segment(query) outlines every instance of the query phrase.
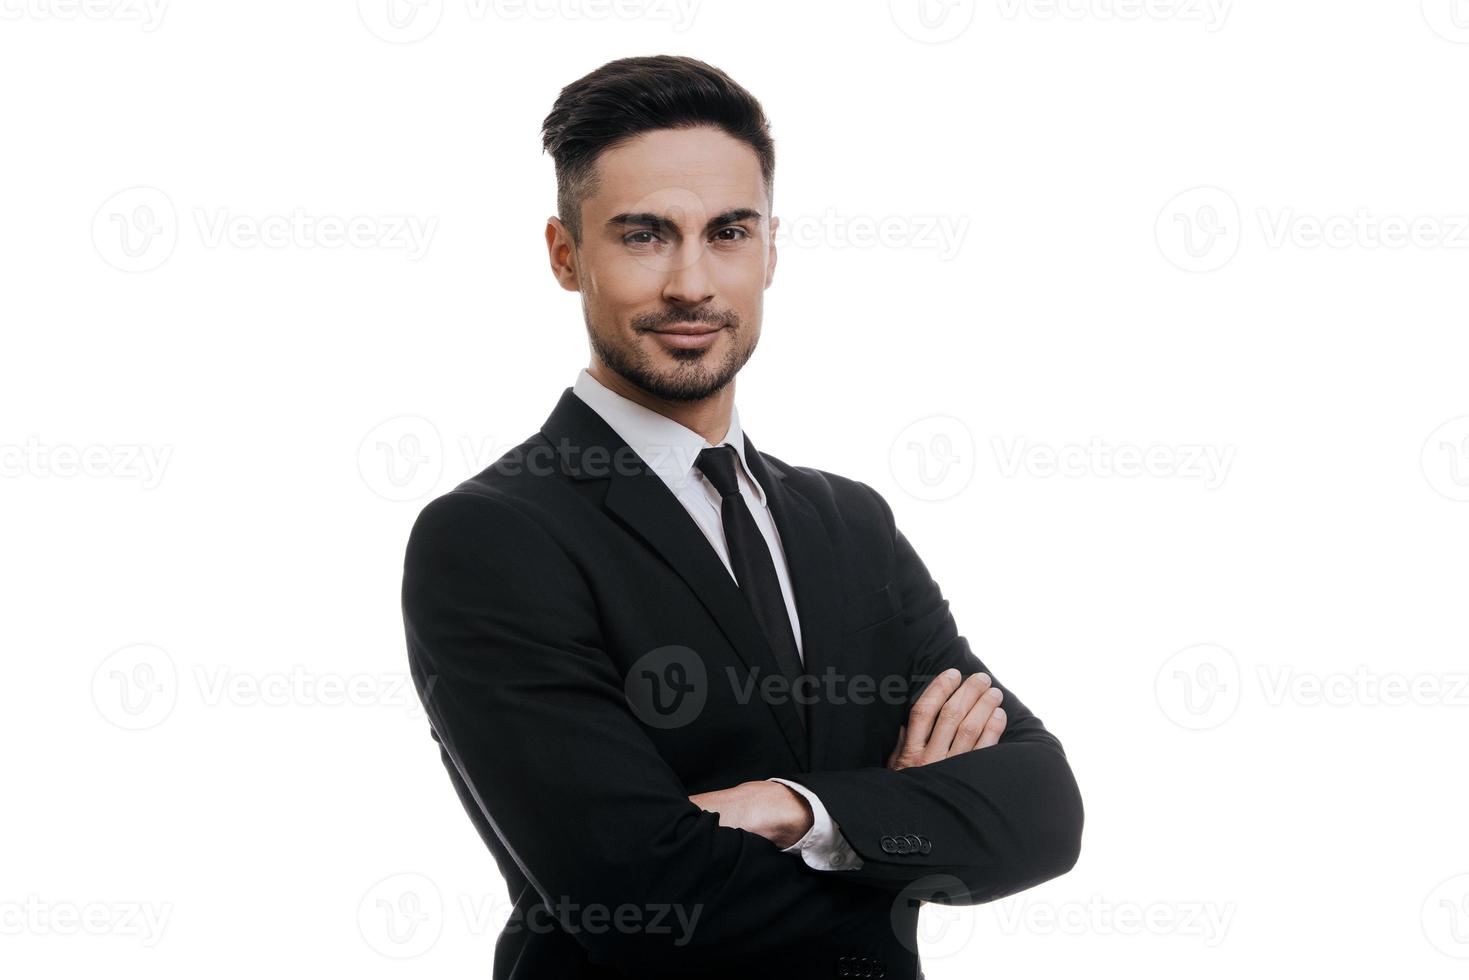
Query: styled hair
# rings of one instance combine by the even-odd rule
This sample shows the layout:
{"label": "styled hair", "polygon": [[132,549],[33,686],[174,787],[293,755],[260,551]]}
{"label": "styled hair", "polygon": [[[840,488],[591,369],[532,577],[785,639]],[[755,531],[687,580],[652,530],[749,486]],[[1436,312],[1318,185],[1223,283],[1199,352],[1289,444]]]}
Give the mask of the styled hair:
{"label": "styled hair", "polygon": [[722,71],[702,61],[682,56],[661,55],[618,59],[605,64],[563,88],[542,126],[543,149],[553,157],[557,182],[557,214],[578,247],[582,242],[581,204],[596,192],[598,155],[649,131],[711,125],[751,147],[758,157],[767,197],[773,197],[774,147],[762,106],[754,97]]}

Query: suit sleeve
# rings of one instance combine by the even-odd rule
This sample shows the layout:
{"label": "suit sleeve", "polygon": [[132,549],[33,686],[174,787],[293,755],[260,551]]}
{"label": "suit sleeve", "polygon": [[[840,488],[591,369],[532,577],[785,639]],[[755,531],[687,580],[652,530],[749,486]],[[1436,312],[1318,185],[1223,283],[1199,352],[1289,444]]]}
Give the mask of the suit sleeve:
{"label": "suit sleeve", "polygon": [[595,931],[562,922],[593,960],[638,976],[691,972],[690,966],[768,956],[786,947],[857,926],[872,916],[871,890],[810,871],[760,836],[718,824],[718,814],[701,810],[647,737],[627,701],[622,678],[602,647],[596,599],[578,567],[547,529],[510,501],[456,490],[431,502],[417,518],[406,551],[402,597],[410,668],[434,735],[463,787],[465,806],[476,806],[548,908],[614,911],[631,905],[649,919],[657,907],[680,908],[687,919],[697,918],[691,933],[611,928]]}
{"label": "suit sleeve", "polygon": [[894,771],[879,766],[853,770],[779,774],[805,785],[818,794],[863,862],[860,870],[841,872],[843,878],[873,883],[896,883],[918,898],[953,905],[982,904],[1020,891],[1070,871],[1078,859],[1084,818],[1080,792],[1059,741],[1001,679],[972,652],[965,637],[959,634],[947,600],[906,537],[896,528],[889,504],[863,483],[879,504],[891,543],[894,581],[900,596],[903,629],[901,647],[893,653],[909,666],[911,706],[931,678],[953,666],[965,676],[984,670],[1002,691],[1008,726],[997,744],[923,766]]}

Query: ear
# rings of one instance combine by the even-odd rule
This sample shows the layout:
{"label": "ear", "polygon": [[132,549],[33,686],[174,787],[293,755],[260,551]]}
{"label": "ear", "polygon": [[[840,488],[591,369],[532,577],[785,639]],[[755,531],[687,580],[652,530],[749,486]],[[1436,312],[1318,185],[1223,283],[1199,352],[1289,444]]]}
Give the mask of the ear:
{"label": "ear", "polygon": [[545,236],[552,273],[563,288],[568,291],[579,292],[579,287],[576,263],[578,258],[576,247],[569,231],[557,216],[550,216],[547,221]]}
{"label": "ear", "polygon": [[769,288],[772,283],[777,261],[777,255],[776,234],[778,230],[780,218],[772,216],[770,223],[770,241],[765,283],[765,288]]}

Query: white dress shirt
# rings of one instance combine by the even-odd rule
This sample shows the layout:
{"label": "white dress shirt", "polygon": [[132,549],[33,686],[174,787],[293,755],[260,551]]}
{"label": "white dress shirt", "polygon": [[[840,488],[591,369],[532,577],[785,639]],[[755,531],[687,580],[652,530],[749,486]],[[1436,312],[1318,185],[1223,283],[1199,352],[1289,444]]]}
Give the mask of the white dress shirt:
{"label": "white dress shirt", "polygon": [[[695,465],[699,452],[712,446],[700,434],[605,387],[584,368],[580,371],[572,391],[601,417],[667,485],[704,534],[737,584],[723,530],[720,493]],[[800,627],[785,554],[762,488],[749,472],[737,409],[732,406],[729,429],[718,445],[731,444],[735,449],[740,462],[737,473],[740,490],[771,553],[799,653],[804,659]],[[770,777],[803,796],[811,806],[814,822],[807,834],[783,852],[800,854],[809,867],[826,871],[861,868],[862,864],[817,796],[802,784],[775,777]]]}

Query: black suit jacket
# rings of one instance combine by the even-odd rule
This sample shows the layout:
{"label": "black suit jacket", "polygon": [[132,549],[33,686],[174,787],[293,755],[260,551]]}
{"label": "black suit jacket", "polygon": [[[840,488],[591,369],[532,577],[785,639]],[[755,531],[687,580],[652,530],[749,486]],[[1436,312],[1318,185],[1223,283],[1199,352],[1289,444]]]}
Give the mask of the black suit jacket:
{"label": "black suit jacket", "polygon": [[[599,415],[567,388],[541,430],[478,475],[423,507],[407,545],[402,597],[411,672],[457,793],[508,884],[515,910],[496,947],[494,978],[691,977],[921,977],[914,931],[919,900],[961,905],[987,902],[1063,874],[1077,861],[1084,817],[1079,792],[1059,741],[968,647],[940,591],[877,492],[860,482],[760,454],[746,436],[746,457],[769,502],[790,567],[808,673],[816,678],[807,733],[747,600],[682,505]],[[773,775],[799,781],[817,794],[865,865],[857,871],[819,872],[757,835],[723,826],[687,796]],[[883,766],[911,704],[930,678],[952,665],[967,675],[985,669],[1003,690],[1008,726],[998,745],[894,773]]]}

